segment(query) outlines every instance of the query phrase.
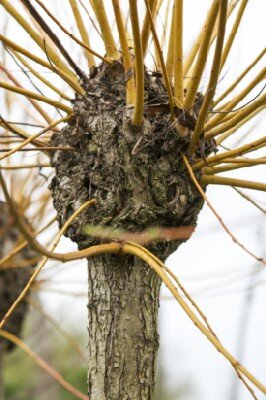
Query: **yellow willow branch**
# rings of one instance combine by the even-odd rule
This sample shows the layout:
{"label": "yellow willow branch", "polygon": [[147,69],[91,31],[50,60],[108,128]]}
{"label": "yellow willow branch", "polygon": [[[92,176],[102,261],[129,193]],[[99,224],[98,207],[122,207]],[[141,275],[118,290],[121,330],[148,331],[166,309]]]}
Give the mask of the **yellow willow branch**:
{"label": "yellow willow branch", "polygon": [[231,92],[240,82],[248,73],[261,59],[265,54],[266,52],[266,48],[264,48],[254,60],[241,74],[228,88],[228,89],[219,96],[213,103],[213,108]]}
{"label": "yellow willow branch", "polygon": [[[16,224],[21,233],[25,238],[34,251],[48,258],[54,259],[63,262],[67,262],[84,258],[87,258],[95,255],[107,253],[112,253],[114,254],[119,253],[121,247],[119,243],[114,243],[92,246],[86,249],[80,251],[65,253],[56,253],[48,250],[37,241],[28,226],[25,222],[23,218],[21,218],[12,199],[9,194],[4,180],[0,169],[0,181],[4,195],[9,206],[12,214],[15,218]],[[34,273],[38,273],[37,269]],[[0,326],[1,329],[1,323]]]}
{"label": "yellow willow branch", "polygon": [[[79,151],[73,147],[67,146],[40,146],[42,147],[35,149],[37,148],[30,148],[19,150],[17,151],[24,152],[31,152],[31,151],[35,152],[39,150],[44,151],[49,150],[71,151]],[[0,149],[0,153],[4,151],[10,151],[13,149]]]}
{"label": "yellow willow branch", "polygon": [[192,108],[198,88],[203,72],[207,59],[209,46],[214,26],[217,16],[219,8],[219,0],[215,0],[212,5],[208,14],[207,21],[205,27],[204,33],[203,35],[198,53],[197,60],[195,61],[195,65],[193,69],[192,75],[189,79],[187,89],[187,91],[184,102],[184,109],[189,110]]}
{"label": "yellow willow branch", "polygon": [[265,164],[263,163],[257,162],[259,163],[249,163],[241,164],[243,163],[235,164],[235,163],[224,165],[225,166],[213,167],[207,168],[203,170],[204,175],[214,175],[219,173],[226,172],[234,170],[241,168],[246,168],[258,165]]}
{"label": "yellow willow branch", "polygon": [[184,91],[183,86],[183,0],[175,0],[174,5],[174,93],[175,103],[179,108],[183,108]]}
{"label": "yellow willow branch", "polygon": [[[223,160],[230,157],[239,156],[253,151],[258,149],[266,144],[266,136],[249,143],[242,146],[236,149],[230,150],[219,154],[219,153],[214,156],[211,156],[206,159],[206,161],[209,165],[215,162],[215,163],[219,163]],[[200,169],[205,165],[204,161],[201,161],[193,165],[192,169],[195,170]]]}
{"label": "yellow willow branch", "polygon": [[264,164],[266,162],[266,158],[259,158],[255,159],[249,158],[231,158],[229,157],[225,159],[224,158],[223,163],[239,163],[244,164],[248,163],[253,163],[255,164],[260,163]]}
{"label": "yellow willow branch", "polygon": [[173,96],[172,91],[168,77],[164,60],[158,37],[156,31],[153,21],[151,12],[147,0],[145,0],[146,7],[147,9],[147,13],[150,23],[150,25],[153,37],[158,56],[159,56],[160,63],[162,70],[163,76],[168,94],[169,100],[170,110],[172,119],[174,119],[174,114],[173,110],[174,106],[174,100]]}
{"label": "yellow willow branch", "polygon": [[[48,260],[47,255],[40,264],[35,270],[27,284],[21,293],[8,310],[0,323],[0,329],[2,329],[5,324],[10,316],[18,305],[25,297],[29,291],[31,286]],[[71,223],[73,222],[77,215],[85,209],[92,204],[95,204],[96,200],[90,200],[85,203],[77,210],[75,212],[68,220],[58,234],[50,247],[51,251],[44,250],[47,253],[53,253],[53,252],[60,240],[62,236]],[[2,177],[0,172],[0,174],[3,191],[5,191],[5,186],[3,183]],[[17,225],[24,224],[24,221],[17,219]],[[31,235],[31,239],[28,243],[33,242],[38,243]],[[11,207],[13,206],[13,201],[10,202],[10,197],[8,200]],[[44,247],[38,244],[37,243],[37,247]],[[13,216],[17,215],[15,210]]]}
{"label": "yellow willow branch", "polygon": [[188,292],[180,282],[179,280],[172,270],[165,265],[163,267],[167,272],[174,280],[177,284],[180,289],[198,313],[204,321],[209,331],[216,337],[217,337],[210,325],[209,325],[207,317],[204,314],[200,308],[190,295]]}
{"label": "yellow willow branch", "polygon": [[[188,55],[185,59],[184,65],[184,69],[183,74],[184,72],[184,78],[187,75],[195,59],[199,49],[204,33],[205,27],[207,23],[208,19],[208,16],[207,18],[197,37]],[[238,0],[232,0],[229,5],[228,7],[227,14],[227,19],[228,19],[236,6],[238,2]],[[210,44],[212,44],[216,37],[217,33],[217,29],[216,27],[217,23],[216,21],[212,35],[211,39]],[[217,0],[213,0],[214,2]]]}
{"label": "yellow willow branch", "polygon": [[76,80],[72,79],[70,76],[63,72],[60,68],[56,68],[52,66],[52,65],[41,58],[28,51],[28,50],[18,45],[14,42],[8,38],[0,34],[0,40],[6,45],[12,49],[24,55],[36,63],[54,72],[59,75],[62,80],[63,80],[78,93],[79,93],[84,96],[85,92]]}
{"label": "yellow willow branch", "polygon": [[[35,21],[52,41],[52,49],[54,44],[59,51],[60,55],[64,57],[64,58],[75,72],[78,78],[86,81],[87,77],[81,69],[75,62],[72,57],[67,50],[62,44],[59,38],[53,31],[50,26],[46,22],[36,8],[32,5],[31,0],[21,0],[21,1]],[[45,48],[46,51],[46,42],[44,42]],[[45,35],[43,41],[46,37]]]}
{"label": "yellow willow branch", "polygon": [[218,110],[214,110],[218,112],[221,111],[221,113],[214,114],[214,115],[209,122],[205,125],[204,130],[206,132],[215,127],[221,123],[220,121],[224,122],[230,118],[232,113],[227,113],[229,114],[224,113],[224,112],[233,110],[235,106],[249,94],[266,76],[266,68],[263,68],[248,85],[246,88],[245,88],[230,101],[225,105],[221,105]]}
{"label": "yellow willow branch", "polygon": [[[162,33],[159,41],[162,52],[164,51],[166,34],[167,29],[168,25],[169,14],[170,4],[170,0],[165,0],[167,1],[165,10],[164,19],[162,23]],[[155,52],[154,56],[155,60],[155,66],[157,66],[157,70],[160,71],[161,71],[161,66],[159,56],[156,47],[155,48]],[[156,20],[158,18],[159,12],[163,2],[163,0],[159,0],[156,7],[154,20],[155,19]]]}
{"label": "yellow willow branch", "polygon": [[59,124],[68,121],[70,118],[71,120],[72,115],[68,115],[68,116],[59,119],[53,122],[43,129],[35,134],[32,135],[27,139],[21,143],[17,146],[12,149],[8,152],[1,156],[0,155],[0,160],[2,160],[8,157],[24,147],[28,144],[34,142],[35,139],[44,133],[45,133],[53,128]]}
{"label": "yellow willow branch", "polygon": [[[146,54],[148,46],[148,41],[150,33],[150,17],[148,12],[147,10],[144,19],[143,25],[141,33],[141,39],[143,55],[143,59],[145,59]],[[148,0],[146,3],[146,9],[147,7],[147,2],[150,10],[150,14],[152,15],[152,21],[153,21],[156,9],[157,1],[158,0]]]}
{"label": "yellow willow branch", "polygon": [[[203,174],[211,175],[223,172],[225,172],[241,168],[244,168],[259,165],[266,164],[266,159],[259,158],[257,159],[239,159],[235,158],[237,159],[226,159],[222,161],[228,165],[222,165],[217,167],[211,166],[212,167],[207,167],[202,170]],[[230,164],[228,160],[232,160]]]}
{"label": "yellow willow branch", "polygon": [[1,336],[10,341],[19,347],[38,365],[48,374],[51,376],[62,386],[70,393],[77,398],[84,400],[89,400],[89,397],[78,390],[72,386],[69,382],[65,380],[59,372],[58,372],[39,356],[23,341],[15,335],[4,330],[0,330],[0,336]]}
{"label": "yellow willow branch", "polygon": [[31,91],[23,88],[14,86],[4,81],[0,80],[0,87],[4,88],[5,89],[19,94],[35,100],[44,102],[62,110],[69,114],[73,111],[72,108],[64,104],[59,101],[51,99]]}
{"label": "yellow willow branch", "polygon": [[187,158],[183,155],[183,160],[186,166],[190,176],[202,197],[210,209],[216,217],[225,231],[239,247],[243,249],[245,252],[264,265],[266,265],[266,261],[262,258],[258,257],[250,251],[241,243],[237,240],[237,239],[228,228],[218,213],[209,201],[204,191],[198,181],[191,167],[188,162]]}
{"label": "yellow willow branch", "polygon": [[[173,279],[177,284],[179,289],[181,290],[187,299],[192,305],[201,317],[205,323],[210,333],[218,340],[219,340],[217,336],[212,329],[208,322],[207,318],[201,310],[195,301],[194,301],[175,275],[172,271],[151,253],[149,252],[145,249],[142,249],[158,263],[158,265],[165,269],[165,270]],[[243,377],[239,372],[236,367],[237,366],[232,365],[233,367],[236,371],[238,377],[243,383],[247,388],[254,398],[256,400],[258,400],[254,393],[254,391],[247,383]],[[177,295],[179,296],[177,288],[176,289]],[[194,322],[193,318],[191,320]]]}
{"label": "yellow willow branch", "polygon": [[[157,264],[151,264],[149,258],[147,262],[150,267],[154,269],[157,274],[163,270],[165,270],[176,282],[178,286],[185,296],[193,306],[202,318],[206,325],[210,333],[219,341],[219,340],[208,323],[207,318],[199,308],[195,302],[180,283],[177,278],[159,259],[146,249],[134,243],[128,243],[138,248],[141,252],[141,254],[146,253],[146,257],[149,257]],[[206,330],[205,332],[201,329],[204,328],[199,319],[195,320],[197,317],[189,307],[184,301],[180,295],[176,287],[174,287],[175,291],[175,294],[170,290],[183,309],[190,319],[200,331],[206,335]],[[247,388],[256,400],[258,400],[255,395],[253,390],[247,383],[237,368],[240,364],[238,362],[234,363],[231,363],[233,368],[235,369],[238,377],[243,383]],[[172,286],[172,282],[168,280],[168,276],[163,271],[164,277],[159,274],[162,280],[169,289],[169,282]],[[257,382],[257,379],[253,376],[242,366],[240,367],[248,373],[250,378],[254,384],[254,378]],[[214,345],[220,353],[220,349],[218,349],[211,339],[211,337],[207,336],[208,340]],[[226,355],[222,350],[222,354],[231,362],[227,355],[231,356],[226,350],[227,354]],[[165,275],[168,281],[166,283]],[[160,268],[155,268],[158,266]],[[199,321],[200,327],[198,324]],[[262,384],[258,382],[260,385]]]}
{"label": "yellow willow branch", "polygon": [[[149,43],[149,45],[147,51],[149,51],[154,63],[154,67],[155,71],[161,71],[160,61],[156,46],[155,44],[154,49],[154,54],[150,49],[151,45],[152,47],[153,41],[153,36],[152,39]],[[152,14],[152,19],[154,27],[158,18],[159,17],[161,21],[162,21],[161,16],[159,13],[163,2],[165,0],[157,0],[156,2],[156,6],[153,13]],[[158,37],[158,41],[163,52],[163,44],[159,39],[159,34],[156,36]],[[167,26],[162,23],[162,31],[164,32],[166,28],[166,27]],[[157,35],[157,30],[155,27],[156,33]],[[167,10],[167,6],[166,4],[166,8]]]}
{"label": "yellow willow branch", "polygon": [[[23,141],[26,139],[30,138],[32,136],[27,132],[25,131],[20,128],[15,124],[7,122],[0,116],[0,126],[5,127],[3,128],[7,129],[7,132],[11,132],[19,136]],[[42,147],[46,145],[46,141],[38,140],[35,139],[31,142],[37,147]],[[22,143],[21,139],[18,143]],[[53,129],[56,131],[57,131],[57,129]],[[0,159],[1,161],[1,157]]]}
{"label": "yellow willow branch", "polygon": [[123,61],[125,70],[126,84],[126,102],[128,106],[134,105],[136,93],[135,90],[135,82],[132,65],[131,57],[127,41],[126,31],[124,25],[122,16],[119,3],[119,0],[112,0],[113,7],[116,20],[116,25],[118,30],[119,36],[120,44],[122,51]]}
{"label": "yellow willow branch", "polygon": [[29,19],[29,21],[32,27],[42,36],[46,43],[48,43],[51,48],[56,52],[57,51],[56,46],[52,39],[44,29],[38,22],[31,13],[29,9],[28,9],[23,1],[24,0],[21,0],[23,7],[27,15],[26,19],[30,18]]}
{"label": "yellow willow branch", "polygon": [[48,25],[45,20],[34,5],[31,2],[31,0],[21,0],[21,1],[28,11],[30,15],[33,19],[40,27],[45,33],[43,39],[46,50],[46,44],[45,40],[47,36],[51,39],[52,43],[51,47],[54,48],[54,44],[58,50],[60,55],[63,56],[70,66],[74,71],[78,78],[82,79],[83,81],[87,81],[87,77],[80,67],[76,64],[74,60],[67,50],[62,44],[58,36],[54,32],[49,23]]}
{"label": "yellow willow branch", "polygon": [[189,146],[189,152],[191,153],[195,148],[201,135],[202,135],[204,127],[207,117],[210,105],[214,96],[218,80],[224,39],[227,17],[227,0],[219,0],[219,22],[218,29],[217,38],[214,56],[208,84],[207,91],[205,96],[204,101],[200,110],[195,129],[192,135]]}
{"label": "yellow willow branch", "polygon": [[20,268],[31,267],[33,266],[31,265],[36,265],[40,260],[40,256],[35,256],[37,257],[28,258],[24,260],[16,260],[15,264],[9,263],[7,262],[3,268],[2,269]]}
{"label": "yellow willow branch", "polygon": [[0,3],[6,10],[18,23],[31,37],[36,43],[47,55],[52,62],[61,70],[68,75],[77,82],[77,79],[73,72],[61,61],[60,57],[48,44],[44,42],[43,37],[34,30],[30,25],[23,17],[11,4],[8,0],[0,0]]}
{"label": "yellow willow branch", "polygon": [[[88,32],[86,29],[77,3],[76,0],[69,0],[70,5],[79,31],[81,37],[84,43],[91,47],[89,39]],[[97,64],[95,64],[95,60],[93,54],[87,50],[85,50],[85,52],[88,62],[89,67],[93,67]]]}
{"label": "yellow willow branch", "polygon": [[236,126],[230,129],[225,133],[220,135],[216,140],[217,145],[219,145],[230,136],[236,132],[242,126],[246,124],[246,122],[253,118],[258,114],[264,109],[264,106],[260,107],[259,107],[256,109],[251,113],[246,116],[246,117],[236,124]]}
{"label": "yellow willow branch", "polygon": [[230,362],[233,367],[238,373],[241,372],[247,378],[259,389],[264,393],[266,393],[266,386],[264,385],[256,378],[242,365],[227,351],[216,336],[206,327],[204,325],[191,309],[188,305],[185,300],[183,300],[178,291],[171,281],[167,275],[163,266],[154,259],[150,254],[145,251],[146,249],[139,247],[133,245],[135,244],[125,244],[123,247],[123,251],[125,254],[129,254],[137,256],[149,265],[157,274],[161,279],[177,301],[187,315],[194,324],[207,338],[224,357]]}
{"label": "yellow willow branch", "polygon": [[240,187],[250,189],[262,191],[266,191],[266,183],[263,183],[245,180],[233,178],[216,176],[210,175],[202,175],[201,180],[202,183],[207,184],[223,185]]}
{"label": "yellow willow branch", "polygon": [[64,33],[83,48],[96,57],[100,59],[110,65],[112,64],[112,61],[107,58],[102,56],[87,45],[66,29],[60,22],[49,10],[42,2],[41,0],[35,0],[43,9],[46,13],[55,23]]}
{"label": "yellow willow branch", "polygon": [[[11,259],[18,253],[22,250],[27,246],[28,246],[28,242],[27,241],[23,241],[23,242],[14,248],[5,256],[1,259],[0,260],[0,270],[4,267],[6,262],[7,262]],[[56,221],[56,217],[54,217],[42,228],[35,233],[34,236],[35,237],[44,231]]]}
{"label": "yellow willow branch", "polygon": [[[170,0],[167,0],[167,2],[166,7],[164,20],[163,25],[163,29],[160,41],[160,44],[163,51],[165,43],[166,38],[166,34],[167,30],[169,17],[170,11]],[[159,2],[159,7],[157,5],[156,11],[157,16],[158,14],[158,8],[161,7],[161,5],[162,1]]]}
{"label": "yellow willow branch", "polygon": [[143,121],[144,103],[144,69],[143,54],[141,42],[138,14],[137,4],[135,0],[129,0],[130,10],[130,14],[133,37],[134,44],[135,60],[135,68],[136,90],[136,94],[134,108],[134,112],[132,118],[132,124],[137,126],[141,125]]}
{"label": "yellow willow branch", "polygon": [[239,122],[245,118],[254,111],[262,106],[266,107],[265,106],[266,98],[266,94],[262,95],[258,99],[253,101],[253,102],[241,109],[236,112],[236,115],[233,116],[225,122],[222,123],[216,127],[208,131],[205,135],[206,138],[209,139],[223,133],[236,126]]}
{"label": "yellow willow branch", "polygon": [[[16,143],[21,143],[21,139],[6,139],[4,140],[0,140],[0,144],[3,145],[8,145]],[[3,123],[0,122],[1,126]]]}
{"label": "yellow willow branch", "polygon": [[220,71],[221,71],[226,61],[236,35],[244,12],[247,4],[249,0],[242,0],[237,13],[236,19],[234,23],[231,31],[226,42],[222,55],[222,57],[220,67]]}
{"label": "yellow willow branch", "polygon": [[120,54],[116,49],[115,43],[111,30],[104,6],[104,2],[101,0],[90,0],[93,9],[100,27],[102,35],[102,37],[105,47],[108,58],[109,57],[112,59],[116,60],[120,58]]}
{"label": "yellow willow branch", "polygon": [[174,8],[173,6],[172,11],[171,24],[169,37],[168,44],[168,48],[166,60],[166,68],[168,77],[170,81],[171,82],[172,82],[174,67],[174,43],[175,39],[174,34],[174,27],[175,17]]}
{"label": "yellow willow branch", "polygon": [[10,165],[4,166],[0,165],[0,169],[5,170],[13,170],[24,169],[41,168],[51,167],[53,166],[49,163],[37,163],[35,164],[28,164]]}
{"label": "yellow willow branch", "polygon": [[[43,118],[46,122],[51,123],[52,119],[50,117],[46,112],[41,106],[40,104],[39,104],[34,100],[30,98],[28,98],[29,101],[32,105],[38,112]],[[8,71],[4,65],[0,62],[0,70],[3,70],[8,78],[18,87],[23,89],[23,87],[20,83],[13,75],[10,71]]]}
{"label": "yellow willow branch", "polygon": [[68,101],[71,101],[71,98],[64,93],[50,82],[50,81],[46,79],[33,68],[18,52],[14,51],[13,52],[14,54],[17,58],[26,68],[30,70],[30,71],[33,75],[47,86],[52,90],[57,93],[61,97]]}
{"label": "yellow willow branch", "polygon": [[29,9],[27,8],[25,3],[21,0],[20,2],[22,3],[23,9],[27,14],[27,16],[25,17],[30,23],[32,27],[33,28],[38,32],[54,51],[57,51],[56,46],[51,37],[47,34],[45,30],[34,17],[31,13]]}

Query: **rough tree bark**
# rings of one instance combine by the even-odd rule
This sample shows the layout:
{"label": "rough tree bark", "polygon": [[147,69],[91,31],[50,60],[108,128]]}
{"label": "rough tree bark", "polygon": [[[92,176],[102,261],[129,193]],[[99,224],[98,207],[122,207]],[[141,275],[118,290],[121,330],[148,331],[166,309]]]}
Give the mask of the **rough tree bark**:
{"label": "rough tree bark", "polygon": [[[193,125],[202,99],[199,95],[193,111],[194,116],[181,115],[182,130],[173,125],[169,115],[169,105],[165,88],[160,75],[145,72],[145,116],[142,127],[132,127],[129,112],[125,105],[125,77],[122,65],[117,63],[111,67],[103,65],[96,69],[88,82],[82,82],[87,94],[84,98],[78,96],[74,102],[74,116],[61,133],[53,135],[52,144],[75,147],[76,151],[56,151],[51,159],[56,172],[50,186],[60,227],[79,206],[90,198],[96,198],[97,204],[81,214],[66,234],[82,248],[101,242],[82,233],[82,228],[86,223],[133,231],[139,231],[152,226],[176,227],[195,224],[203,202],[189,178],[181,158],[182,152],[186,150]],[[89,348],[88,394],[91,400],[152,400],[154,395],[156,358],[158,347],[157,317],[158,311],[160,282],[153,272],[142,262],[133,257],[105,255],[89,261]],[[155,242],[148,248],[163,260],[177,248],[181,241],[171,242]]]}

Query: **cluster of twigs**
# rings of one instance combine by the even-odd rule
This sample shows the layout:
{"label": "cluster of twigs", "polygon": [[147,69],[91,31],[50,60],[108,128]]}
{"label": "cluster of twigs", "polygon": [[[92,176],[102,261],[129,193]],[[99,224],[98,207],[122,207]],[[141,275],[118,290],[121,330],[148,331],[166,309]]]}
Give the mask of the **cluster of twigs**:
{"label": "cluster of twigs", "polygon": [[[255,395],[247,380],[266,394],[266,387],[260,382],[225,349],[209,325],[205,316],[174,275],[164,264],[140,244],[157,239],[174,240],[179,233],[160,230],[130,235],[126,232],[117,232],[91,229],[88,233],[115,241],[79,251],[62,254],[54,251],[62,235],[78,214],[95,201],[91,199],[72,215],[49,248],[40,244],[36,237],[53,223],[53,218],[41,229],[32,232],[15,205],[14,200],[20,205],[26,200],[20,196],[15,200],[12,170],[27,170],[20,192],[29,184],[34,169],[49,171],[51,150],[56,150],[49,145],[50,135],[69,120],[73,114],[71,102],[75,94],[86,95],[79,79],[86,80],[98,63],[103,62],[109,65],[120,61],[124,64],[127,108],[132,109],[132,125],[142,125],[144,113],[144,68],[150,48],[154,48],[153,57],[156,71],[162,74],[169,98],[170,114],[173,124],[179,124],[173,111],[175,107],[187,113],[191,113],[206,68],[207,60],[214,48],[211,70],[194,131],[191,136],[187,155],[182,157],[191,177],[202,196],[214,213],[227,233],[246,252],[265,265],[265,261],[255,255],[238,241],[209,202],[200,184],[226,185],[236,188],[243,188],[266,191],[266,184],[262,183],[219,175],[224,172],[265,164],[266,157],[247,158],[247,153],[255,153],[266,145],[265,136],[240,146],[197,159],[193,164],[189,164],[190,158],[201,141],[208,142],[215,139],[219,150],[223,149],[224,142],[265,108],[266,95],[261,92],[251,103],[248,97],[251,90],[258,89],[265,77],[266,71],[265,66],[250,80],[237,96],[232,96],[233,90],[265,56],[265,47],[233,83],[219,96],[215,98],[216,87],[221,78],[247,4],[248,0],[213,0],[204,24],[187,56],[183,56],[183,1],[144,0],[145,16],[141,26],[138,1],[129,0],[127,16],[120,0],[112,0],[113,14],[117,33],[112,32],[110,19],[103,1],[91,0],[89,6],[78,0],[69,0],[69,12],[74,19],[77,33],[72,33],[45,5],[41,0],[21,0],[23,7],[15,7],[11,1],[0,0],[0,4],[5,10],[30,37],[37,46],[34,54],[7,36],[7,26],[0,35],[3,46],[3,60],[0,64],[2,75],[0,85],[7,93],[5,99],[7,113],[12,115],[11,104],[8,95],[12,95],[24,110],[26,118],[21,122],[9,118],[1,112],[0,121],[1,132],[0,147],[5,146],[0,157],[0,181],[5,198],[25,241],[14,249],[0,261],[0,268],[7,268],[12,257],[28,244],[43,257],[24,290],[0,323],[0,335],[18,344],[42,367],[78,398],[88,398],[73,390],[67,383],[46,365],[21,341],[3,330],[5,323],[16,307],[24,298],[48,259],[66,262],[105,253],[130,254],[138,257],[157,273],[191,320],[216,348],[231,363],[237,374],[256,399]],[[92,41],[81,11],[81,7],[95,21],[92,29],[97,29],[105,48],[105,55],[93,50]],[[87,68],[85,72],[80,68],[57,33],[57,29],[85,53]],[[7,67],[7,56],[12,59],[31,84],[34,76],[34,90],[30,90],[21,83]],[[36,151],[36,162],[28,163],[20,155],[20,151]],[[35,221],[35,227],[40,225],[49,198],[44,197],[42,202],[43,208],[36,211],[40,219]],[[58,83],[53,83],[40,72],[40,68],[55,75]],[[157,22],[159,14],[163,15],[165,28],[160,36]],[[264,209],[248,195],[237,189],[240,194],[265,213]],[[230,18],[234,20],[230,32],[226,30],[227,22]],[[21,96],[31,103],[30,108],[19,100]],[[197,180],[193,173],[201,169],[201,180]],[[51,110],[59,114],[61,118],[53,119]],[[9,176],[12,182],[8,191],[6,183]],[[180,232],[187,238],[193,231]],[[33,134],[30,129],[37,127],[42,128]],[[74,151],[71,147],[55,149]],[[29,129],[23,129],[25,121]],[[62,83],[65,89],[58,89]],[[46,90],[50,92],[50,96],[45,95]],[[33,25],[27,21],[31,18]]]}

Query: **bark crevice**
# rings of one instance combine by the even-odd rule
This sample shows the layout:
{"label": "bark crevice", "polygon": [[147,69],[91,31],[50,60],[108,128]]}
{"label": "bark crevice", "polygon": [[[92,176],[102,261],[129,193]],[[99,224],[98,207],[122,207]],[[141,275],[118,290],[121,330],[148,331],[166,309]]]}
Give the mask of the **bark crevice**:
{"label": "bark crevice", "polygon": [[150,399],[151,393],[154,393],[156,356],[159,344],[157,328],[157,318],[159,303],[159,296],[160,282],[154,272],[146,267],[143,262],[132,257],[122,256],[118,257],[106,255],[89,261],[89,300],[88,304],[89,326],[89,370],[88,375],[89,393],[91,399],[111,400],[118,399]]}

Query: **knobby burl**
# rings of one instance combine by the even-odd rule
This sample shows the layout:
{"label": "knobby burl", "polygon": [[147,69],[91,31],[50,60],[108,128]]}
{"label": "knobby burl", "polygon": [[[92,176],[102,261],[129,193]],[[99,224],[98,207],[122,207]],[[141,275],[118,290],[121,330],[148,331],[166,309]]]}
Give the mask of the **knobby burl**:
{"label": "knobby burl", "polygon": [[[125,80],[123,66],[117,62],[113,67],[102,65],[95,69],[93,76],[84,85],[86,97],[77,96],[74,102],[74,117],[60,134],[54,134],[52,141],[54,145],[74,147],[78,151],[55,151],[51,162],[55,168],[55,175],[50,186],[60,226],[64,223],[79,206],[90,198],[96,198],[97,204],[78,217],[67,233],[70,238],[78,243],[81,249],[98,242],[94,239],[82,235],[82,225],[87,224],[110,226],[131,231],[138,231],[154,226],[174,227],[195,224],[198,213],[202,206],[202,200],[193,184],[190,180],[182,160],[182,154],[187,148],[194,120],[203,101],[199,93],[190,117],[183,114],[179,118],[179,123],[173,124],[170,118],[168,97],[160,74],[145,73],[145,109],[143,125],[138,128],[131,125],[130,111],[125,106]],[[162,242],[152,246],[152,250],[165,259],[181,242],[170,243]]]}

